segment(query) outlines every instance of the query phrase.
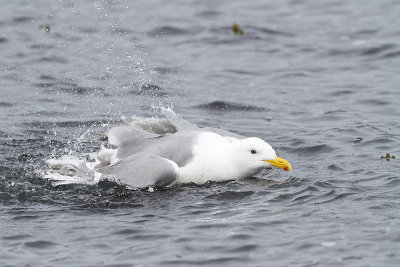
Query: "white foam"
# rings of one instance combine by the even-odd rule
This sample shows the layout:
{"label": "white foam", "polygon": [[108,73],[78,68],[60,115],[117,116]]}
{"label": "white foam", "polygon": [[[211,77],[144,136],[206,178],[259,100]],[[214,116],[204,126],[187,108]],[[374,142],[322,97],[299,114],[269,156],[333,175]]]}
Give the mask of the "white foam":
{"label": "white foam", "polygon": [[46,163],[51,167],[56,167],[58,166],[67,164],[78,165],[86,161],[84,161],[84,160],[72,155],[64,155],[60,158],[56,159],[55,158],[47,160]]}
{"label": "white foam", "polygon": [[43,178],[56,181],[52,184],[56,186],[59,185],[72,184],[76,183],[83,184],[95,184],[99,182],[102,178],[102,174],[94,170],[95,163],[87,161],[76,156],[69,155],[65,155],[57,159],[50,159],[46,161],[48,168],[44,172]]}
{"label": "white foam", "polygon": [[104,166],[113,164],[114,163],[118,161],[117,155],[118,149],[110,149],[106,148],[102,145],[100,150],[96,153],[95,153],[90,154],[90,157],[94,159],[96,161],[94,165],[93,164],[92,169],[97,166],[104,165]]}

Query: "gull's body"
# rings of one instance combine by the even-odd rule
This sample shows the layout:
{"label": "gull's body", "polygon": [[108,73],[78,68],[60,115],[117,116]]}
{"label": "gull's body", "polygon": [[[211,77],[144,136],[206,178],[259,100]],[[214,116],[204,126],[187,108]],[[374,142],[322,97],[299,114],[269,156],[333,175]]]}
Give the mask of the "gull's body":
{"label": "gull's body", "polygon": [[277,157],[275,152],[269,144],[257,137],[248,138],[226,131],[214,128],[200,128],[188,122],[177,115],[170,109],[162,109],[166,119],[145,119],[139,118],[129,121],[125,121],[125,125],[118,126],[111,128],[107,134],[109,144],[118,147],[114,149],[107,149],[103,147],[95,156],[96,164],[79,161],[75,163],[68,160],[48,160],[49,167],[45,177],[58,180],[57,184],[80,182],[94,183],[101,179],[110,178],[133,187],[160,186],[168,186],[178,183],[193,183],[200,184],[210,181],[220,181],[233,180],[252,176],[265,167],[276,166],[286,170],[291,170],[290,164],[285,160]]}
{"label": "gull's body", "polygon": [[269,144],[262,140],[255,137],[248,138],[225,131],[213,128],[200,128],[182,119],[169,109],[162,109],[167,120],[133,121],[127,123],[127,125],[114,127],[108,133],[109,142],[119,148],[112,157],[102,157],[101,151],[98,155],[99,164],[96,170],[106,176],[111,176],[123,183],[136,187],[155,185],[167,186],[176,183],[195,183],[200,184],[210,181],[220,181],[233,180],[252,176],[264,168],[272,165],[291,170],[290,164],[286,161],[277,157],[275,152]]}

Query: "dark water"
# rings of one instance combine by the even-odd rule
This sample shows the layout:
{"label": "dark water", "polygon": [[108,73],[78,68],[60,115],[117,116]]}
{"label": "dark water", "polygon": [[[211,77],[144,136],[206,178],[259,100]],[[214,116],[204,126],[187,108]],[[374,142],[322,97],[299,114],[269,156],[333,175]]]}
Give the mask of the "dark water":
{"label": "dark water", "polygon": [[[0,266],[189,266],[193,265],[264,266],[398,266],[400,259],[400,179],[399,174],[400,142],[400,5],[397,1],[68,1],[2,1],[0,15]],[[132,190],[108,181],[93,185],[67,185],[55,187],[40,175],[47,159],[67,154],[78,155],[99,149],[101,139],[86,132],[104,130],[103,124],[118,122],[123,115],[155,116],[154,107],[170,105],[185,118],[201,126],[219,127],[244,135],[261,137],[273,145],[279,154],[291,162],[294,170],[291,176],[277,170],[262,173],[259,177],[224,183],[210,183],[202,186],[186,185],[153,192]],[[245,35],[233,35],[232,22],[238,22]],[[398,158],[382,159],[387,153]]]}

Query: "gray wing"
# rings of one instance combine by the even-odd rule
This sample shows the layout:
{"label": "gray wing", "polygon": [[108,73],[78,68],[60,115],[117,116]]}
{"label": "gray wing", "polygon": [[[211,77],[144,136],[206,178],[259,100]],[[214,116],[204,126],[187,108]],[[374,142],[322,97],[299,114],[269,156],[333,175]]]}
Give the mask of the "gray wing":
{"label": "gray wing", "polygon": [[174,111],[169,108],[162,108],[161,110],[164,115],[167,119],[178,131],[184,129],[193,129],[197,128],[197,126],[185,120],[181,117],[177,115]]}
{"label": "gray wing", "polygon": [[121,160],[136,154],[157,155],[173,161],[182,166],[190,160],[192,156],[192,145],[197,133],[203,130],[183,119],[171,110],[163,108],[162,111],[167,119],[139,119],[135,121],[125,122],[129,125],[124,125],[111,128],[107,134],[109,143],[118,147],[118,149],[116,157]]}
{"label": "gray wing", "polygon": [[134,128],[130,126],[118,126],[109,130],[108,134],[108,139],[109,143],[118,147],[117,157],[120,159],[124,159],[134,154],[142,153],[141,152],[154,142],[154,139],[159,137],[159,135],[142,131],[142,130]]}
{"label": "gray wing", "polygon": [[104,175],[113,177],[121,182],[121,183],[140,188],[153,185],[158,186],[166,186],[171,185],[179,178],[179,167],[174,162],[156,155],[145,155],[137,154],[126,158],[110,166],[104,167],[98,170]]}
{"label": "gray wing", "polygon": [[127,126],[121,125],[123,126],[118,126],[111,128],[107,134],[108,138],[108,142],[113,145],[120,146],[125,143],[132,143],[133,145],[138,142],[140,142],[146,139],[159,137],[160,135],[143,131],[143,130],[138,129],[131,126]]}
{"label": "gray wing", "polygon": [[123,123],[127,126],[130,126],[136,129],[138,129],[146,132],[151,133],[158,135],[164,135],[168,133],[174,133],[177,131],[176,127],[172,124],[165,118],[145,118],[135,117],[133,118],[127,119],[123,119]]}
{"label": "gray wing", "polygon": [[123,121],[125,125],[150,133],[160,135],[164,135],[168,133],[174,133],[179,130],[186,129],[193,129],[197,128],[195,125],[185,120],[174,112],[174,111],[168,108],[161,108],[161,111],[165,117],[161,119],[155,118],[137,118],[137,117],[129,119],[124,119]]}
{"label": "gray wing", "polygon": [[224,130],[210,127],[200,128],[193,124],[185,120],[175,113],[173,110],[164,108],[163,107],[162,111],[165,116],[170,123],[174,126],[175,126],[178,131],[181,130],[191,130],[216,133],[222,136],[227,137],[232,137],[237,139],[241,139],[245,138],[244,136],[237,134]]}

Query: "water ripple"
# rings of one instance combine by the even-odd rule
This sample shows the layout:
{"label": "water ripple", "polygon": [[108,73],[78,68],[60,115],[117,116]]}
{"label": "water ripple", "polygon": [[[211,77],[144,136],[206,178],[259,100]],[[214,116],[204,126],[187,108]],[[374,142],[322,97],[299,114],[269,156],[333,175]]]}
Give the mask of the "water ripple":
{"label": "water ripple", "polygon": [[255,193],[252,191],[243,191],[239,192],[233,191],[224,191],[226,192],[221,192],[216,194],[212,194],[207,196],[206,199],[225,200],[242,200],[245,198],[247,198],[253,195]]}
{"label": "water ripple", "polygon": [[208,110],[213,111],[223,111],[227,112],[232,111],[261,111],[265,109],[251,105],[245,105],[237,103],[230,102],[224,101],[215,101],[213,102],[212,102],[195,106],[195,108]]}
{"label": "water ripple", "polygon": [[37,241],[25,242],[24,245],[25,247],[37,249],[48,249],[48,248],[56,246],[57,244],[52,242],[41,240]]}
{"label": "water ripple", "polygon": [[185,35],[190,33],[188,30],[173,26],[160,26],[162,27],[158,27],[152,30],[147,32],[148,35],[152,37],[156,37],[163,36],[163,35],[170,36]]}
{"label": "water ripple", "polygon": [[1,108],[5,107],[3,108],[12,107],[16,105],[15,103],[1,102],[0,103],[0,108]]}

